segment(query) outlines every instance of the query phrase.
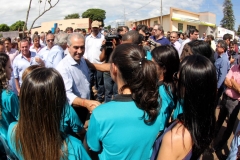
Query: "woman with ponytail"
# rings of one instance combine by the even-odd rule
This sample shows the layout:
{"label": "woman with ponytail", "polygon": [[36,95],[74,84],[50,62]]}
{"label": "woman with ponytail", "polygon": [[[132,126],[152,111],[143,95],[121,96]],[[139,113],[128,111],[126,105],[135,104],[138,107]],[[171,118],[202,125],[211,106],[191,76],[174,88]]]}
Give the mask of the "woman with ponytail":
{"label": "woman with ponytail", "polygon": [[160,128],[159,113],[159,106],[158,99],[159,95],[157,82],[158,82],[156,67],[154,63],[145,59],[145,55],[143,49],[137,45],[129,44],[123,44],[116,47],[111,56],[111,67],[110,71],[112,79],[117,83],[119,94],[111,101],[100,106],[94,110],[91,116],[87,133],[87,143],[91,150],[98,153],[99,159],[148,159],[151,148],[158,133]]}

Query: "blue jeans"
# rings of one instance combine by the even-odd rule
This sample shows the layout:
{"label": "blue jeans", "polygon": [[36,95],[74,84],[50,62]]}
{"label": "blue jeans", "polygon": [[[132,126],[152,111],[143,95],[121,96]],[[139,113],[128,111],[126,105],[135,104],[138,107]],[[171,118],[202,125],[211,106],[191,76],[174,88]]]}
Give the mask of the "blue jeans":
{"label": "blue jeans", "polygon": [[[105,93],[104,85],[103,72],[92,70],[91,71],[90,76],[91,88],[91,90],[93,85],[94,87],[94,81],[95,83],[95,88],[97,91],[97,100],[102,101],[103,101],[104,91]],[[92,93],[91,94],[92,96]]]}
{"label": "blue jeans", "polygon": [[118,94],[118,90],[117,85],[112,79],[109,72],[104,72],[103,76],[104,78],[105,95],[105,102],[108,102],[112,100],[112,96],[113,97]]}

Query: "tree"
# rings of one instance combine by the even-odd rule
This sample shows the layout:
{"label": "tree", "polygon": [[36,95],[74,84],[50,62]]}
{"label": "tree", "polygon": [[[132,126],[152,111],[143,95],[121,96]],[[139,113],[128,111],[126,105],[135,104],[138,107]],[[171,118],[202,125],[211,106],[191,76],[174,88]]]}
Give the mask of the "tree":
{"label": "tree", "polygon": [[[30,32],[34,24],[40,17],[53,8],[57,5],[60,0],[56,0],[58,1],[54,4],[52,4],[51,0],[45,0],[44,5],[43,11],[41,13],[41,5],[43,0],[40,0],[38,1],[39,5],[39,14],[34,20],[31,25],[29,29],[29,33]],[[32,0],[30,0],[29,5],[27,12],[25,24],[23,28],[26,28],[29,16],[29,13],[31,8]],[[46,8],[47,2],[49,6],[47,7],[49,8]]]}
{"label": "tree", "polygon": [[230,30],[234,30],[235,20],[235,18],[233,12],[232,5],[233,7],[231,0],[224,0],[223,7],[223,16],[224,14],[223,20],[222,18],[220,25],[221,23],[221,26]]}
{"label": "tree", "polygon": [[104,26],[104,21],[106,18],[106,12],[104,10],[100,9],[89,9],[82,14],[82,18],[88,18],[92,20],[92,21],[96,20],[102,22],[103,25],[101,26]]}
{"label": "tree", "polygon": [[79,13],[75,13],[65,16],[64,20],[65,19],[78,19],[80,17]]}
{"label": "tree", "polygon": [[[23,29],[24,24],[25,25],[25,22],[20,20],[16,22],[10,26],[10,30],[13,31],[19,31],[17,30],[22,31]],[[25,31],[27,29],[26,26],[25,27]]]}
{"label": "tree", "polygon": [[108,27],[104,27],[105,29],[110,30],[111,29],[111,25],[106,26]]}
{"label": "tree", "polygon": [[238,29],[236,32],[236,33],[239,37],[240,33],[240,26],[239,24]]}
{"label": "tree", "polygon": [[8,25],[6,24],[0,24],[0,31],[4,31],[2,32],[6,31],[9,31],[10,29]]}

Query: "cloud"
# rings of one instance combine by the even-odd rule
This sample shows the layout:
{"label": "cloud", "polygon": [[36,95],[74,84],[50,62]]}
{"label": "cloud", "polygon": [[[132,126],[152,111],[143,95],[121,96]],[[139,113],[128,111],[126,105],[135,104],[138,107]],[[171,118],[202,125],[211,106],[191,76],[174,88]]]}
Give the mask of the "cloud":
{"label": "cloud", "polygon": [[[106,16],[105,25],[112,24],[118,19],[124,19],[124,7],[126,20],[132,19],[136,20],[141,19],[152,17],[160,15],[160,0],[114,0],[116,1],[108,0],[89,0],[85,1],[73,0],[60,0],[56,7],[52,9],[37,20],[34,26],[38,26],[43,22],[56,20],[63,19],[66,15],[74,13],[79,13],[80,15],[85,11],[90,8],[100,8],[106,10]],[[0,22],[10,25],[14,23],[19,20],[25,20],[29,3],[30,2],[26,0],[22,1],[16,0],[10,4],[8,0],[1,0],[1,8],[0,12],[2,16],[0,18]],[[199,1],[191,0],[162,0],[163,6],[163,14],[168,14],[170,6],[197,12],[201,10],[201,6],[205,0],[197,0]],[[29,28],[33,21],[38,15],[39,13],[39,5],[37,0],[32,1],[31,9],[28,21],[28,26]],[[41,4],[41,11],[44,6],[44,0]],[[56,2],[56,0],[52,0],[52,3]]]}

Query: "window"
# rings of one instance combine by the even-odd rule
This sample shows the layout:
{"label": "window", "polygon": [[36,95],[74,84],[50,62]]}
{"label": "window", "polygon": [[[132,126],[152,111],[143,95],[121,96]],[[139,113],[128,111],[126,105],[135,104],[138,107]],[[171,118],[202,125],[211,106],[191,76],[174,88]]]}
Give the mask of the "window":
{"label": "window", "polygon": [[72,25],[75,25],[75,23],[72,23]]}
{"label": "window", "polygon": [[178,23],[178,30],[179,32],[183,32],[183,23]]}
{"label": "window", "polygon": [[59,26],[62,26],[62,24],[59,24]]}
{"label": "window", "polygon": [[193,28],[196,29],[196,26],[187,25],[187,29]]}
{"label": "window", "polygon": [[154,21],[154,25],[158,24],[158,22],[156,21]]}

